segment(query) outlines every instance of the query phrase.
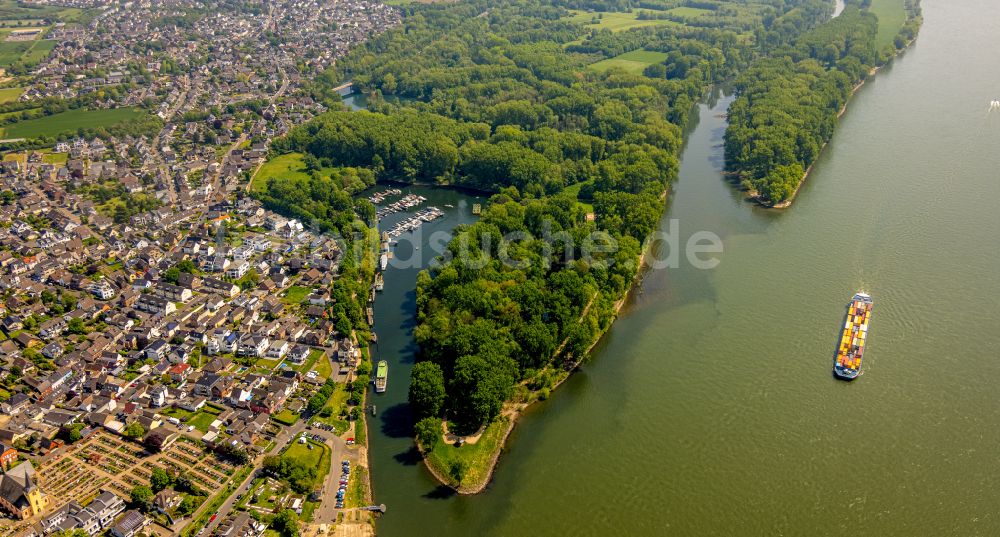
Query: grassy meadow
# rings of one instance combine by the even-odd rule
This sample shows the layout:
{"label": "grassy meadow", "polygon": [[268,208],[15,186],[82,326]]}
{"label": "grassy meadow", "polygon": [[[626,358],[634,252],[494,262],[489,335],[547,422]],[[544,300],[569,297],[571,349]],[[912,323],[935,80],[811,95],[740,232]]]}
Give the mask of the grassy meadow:
{"label": "grassy meadow", "polygon": [[[571,10],[573,14],[568,20],[575,22],[585,23],[587,29],[607,29],[617,32],[639,27],[672,25],[679,26],[681,24],[668,20],[638,20],[638,10],[631,13],[623,12],[588,12],[580,10]],[[597,18],[597,24],[592,23]]]}
{"label": "grassy meadow", "polygon": [[108,127],[140,117],[144,112],[136,108],[126,107],[125,108],[89,110],[81,108],[42,117],[22,121],[4,126],[0,131],[0,135],[4,138],[34,138],[42,136],[56,136],[60,134],[74,132],[81,128],[87,128]]}
{"label": "grassy meadow", "polygon": [[635,74],[642,74],[645,68],[650,65],[662,62],[667,58],[667,54],[662,52],[650,51],[639,49],[611,58],[599,61],[590,65],[589,68],[600,72],[613,68],[621,68],[630,73]]}
{"label": "grassy meadow", "polygon": [[871,0],[870,12],[874,13],[878,18],[878,27],[877,44],[880,49],[893,44],[895,36],[906,21],[906,13],[903,0]]}

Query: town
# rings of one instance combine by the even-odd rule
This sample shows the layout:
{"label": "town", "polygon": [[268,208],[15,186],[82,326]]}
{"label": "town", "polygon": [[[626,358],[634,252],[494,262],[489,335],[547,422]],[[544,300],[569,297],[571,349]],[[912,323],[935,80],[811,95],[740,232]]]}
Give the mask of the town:
{"label": "town", "polygon": [[368,281],[345,281],[340,267],[349,255],[343,243],[305,222],[273,212],[251,196],[252,179],[268,157],[269,141],[328,109],[342,104],[310,83],[352,47],[400,22],[397,9],[366,0],[280,0],[266,3],[240,2],[57,0],[16,5],[0,24],[3,76],[0,82],[0,294],[0,513],[0,536],[87,535],[360,535],[373,534],[373,511],[365,451],[365,398],[371,373],[370,335],[361,310],[367,294],[351,292]]}

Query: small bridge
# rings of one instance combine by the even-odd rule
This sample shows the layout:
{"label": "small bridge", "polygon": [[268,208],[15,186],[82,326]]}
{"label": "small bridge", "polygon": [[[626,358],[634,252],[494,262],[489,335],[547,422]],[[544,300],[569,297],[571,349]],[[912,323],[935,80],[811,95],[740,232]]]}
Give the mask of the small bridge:
{"label": "small bridge", "polygon": [[332,89],[344,98],[354,92],[352,80],[347,82]]}

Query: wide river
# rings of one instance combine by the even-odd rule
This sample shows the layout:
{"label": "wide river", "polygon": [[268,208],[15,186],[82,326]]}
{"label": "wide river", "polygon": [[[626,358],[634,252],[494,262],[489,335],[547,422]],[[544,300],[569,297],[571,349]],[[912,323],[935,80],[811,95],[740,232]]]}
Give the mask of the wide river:
{"label": "wide river", "polygon": [[[858,92],[833,139],[790,209],[778,212],[749,205],[719,174],[727,97],[702,106],[683,155],[682,171],[661,227],[678,229],[681,240],[702,229],[717,234],[725,244],[716,269],[700,270],[683,261],[677,268],[650,271],[590,362],[542,404],[532,408],[518,424],[487,492],[461,498],[436,485],[412,451],[404,402],[412,357],[413,269],[392,269],[376,308],[381,357],[390,361],[389,392],[374,398],[380,413],[370,424],[375,499],[389,508],[376,527],[382,536],[661,535],[862,535],[883,536],[1000,535],[1000,212],[1000,112],[986,113],[990,100],[1000,99],[1000,17],[995,0],[924,0],[925,25],[915,45]],[[875,305],[863,376],[851,384],[834,380],[830,369],[846,301],[860,288],[873,294]],[[472,219],[460,193],[432,191],[433,205],[454,204],[447,217],[427,227],[421,252],[427,251],[426,234]]]}

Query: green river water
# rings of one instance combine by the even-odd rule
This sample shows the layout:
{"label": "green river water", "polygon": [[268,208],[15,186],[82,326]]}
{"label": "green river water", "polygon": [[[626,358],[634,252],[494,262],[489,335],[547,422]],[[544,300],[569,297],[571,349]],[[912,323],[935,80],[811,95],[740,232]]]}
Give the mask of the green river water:
{"label": "green river water", "polygon": [[[990,99],[1000,99],[1000,21],[994,0],[924,0],[925,24],[915,45],[860,90],[792,208],[784,211],[763,210],[746,202],[720,175],[726,97],[702,106],[684,152],[681,174],[661,226],[677,226],[682,240],[703,229],[719,235],[725,247],[714,270],[699,270],[688,265],[647,273],[618,320],[581,371],[519,421],[487,492],[462,498],[435,484],[412,450],[405,399],[413,352],[413,269],[391,268],[375,309],[380,357],[390,361],[389,391],[374,398],[380,413],[369,423],[375,499],[389,508],[376,527],[383,536],[732,535],[1000,535],[1000,349],[1000,113],[986,114]],[[876,300],[863,376],[851,384],[834,380],[830,370],[846,301],[861,288]],[[425,227],[421,251],[429,255],[428,235],[471,220],[467,195],[441,190],[427,191],[432,205],[452,204],[447,217]]]}

